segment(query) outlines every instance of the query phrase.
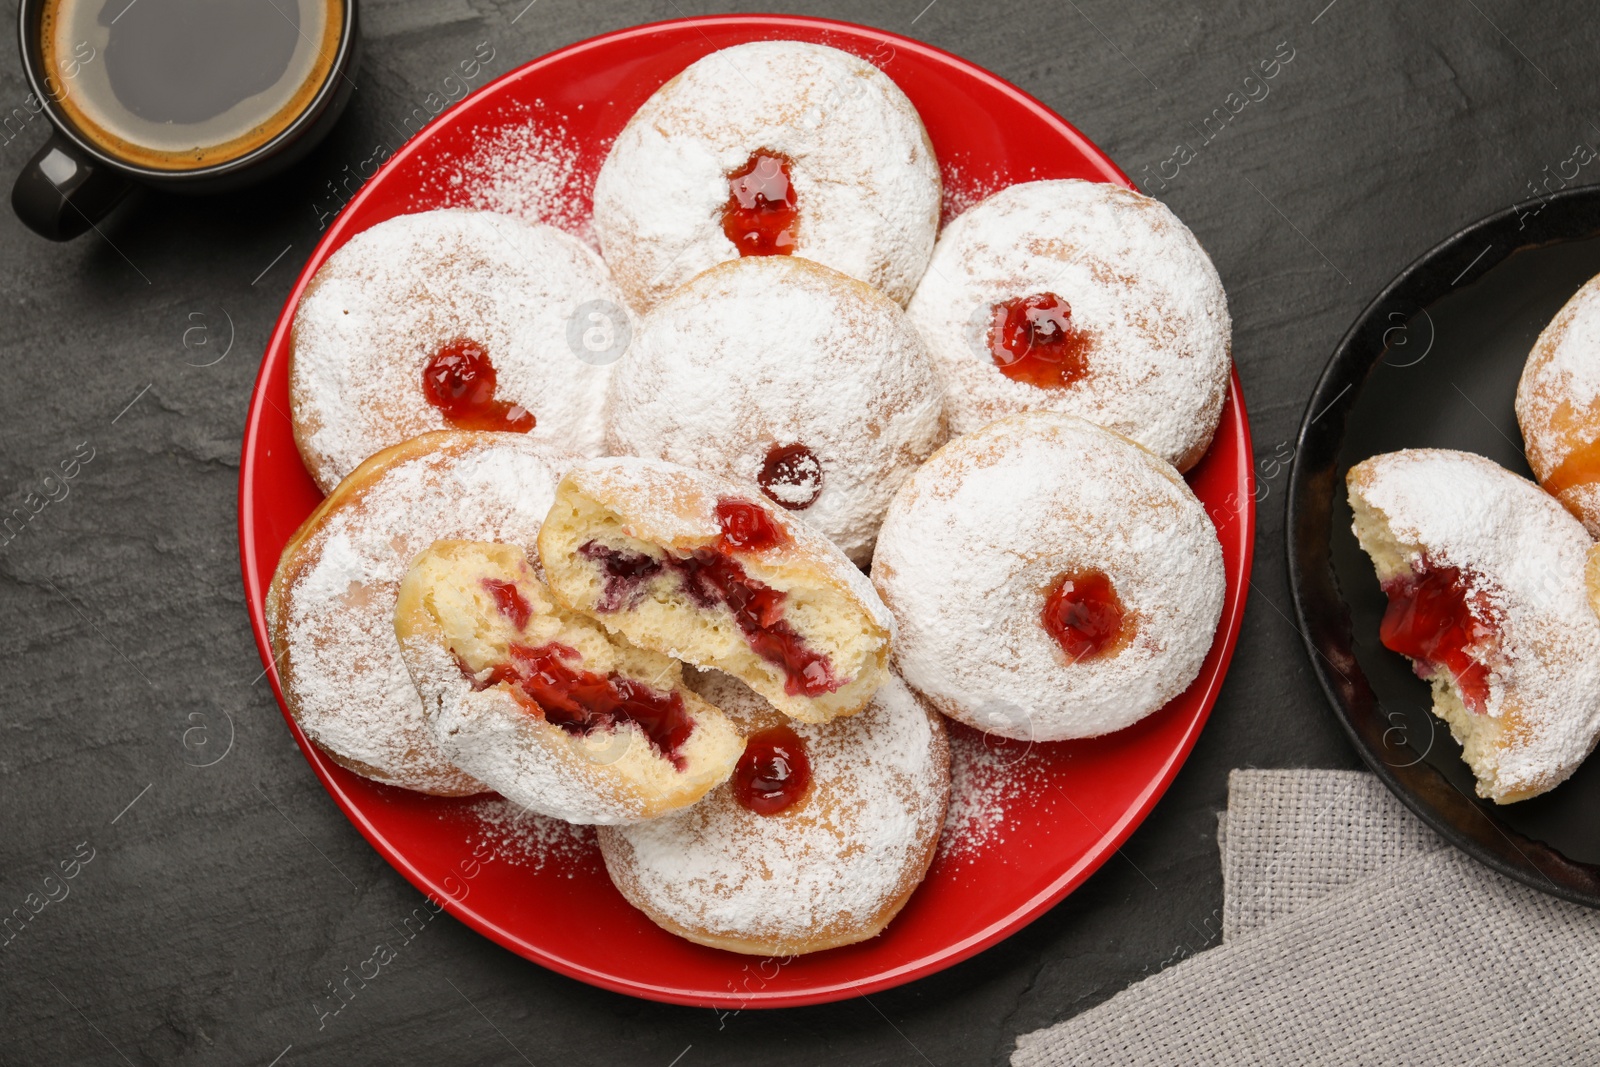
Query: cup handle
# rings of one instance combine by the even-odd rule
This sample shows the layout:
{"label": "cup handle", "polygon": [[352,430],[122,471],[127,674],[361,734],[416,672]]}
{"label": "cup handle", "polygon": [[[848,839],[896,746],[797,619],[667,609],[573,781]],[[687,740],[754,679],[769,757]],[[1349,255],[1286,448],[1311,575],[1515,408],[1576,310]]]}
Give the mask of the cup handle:
{"label": "cup handle", "polygon": [[110,212],[131,191],[132,183],[128,178],[99,161],[90,158],[58,131],[53,131],[51,138],[32,158],[19,174],[12,191],[12,206],[19,218],[33,231],[51,240],[66,241],[79,236]]}

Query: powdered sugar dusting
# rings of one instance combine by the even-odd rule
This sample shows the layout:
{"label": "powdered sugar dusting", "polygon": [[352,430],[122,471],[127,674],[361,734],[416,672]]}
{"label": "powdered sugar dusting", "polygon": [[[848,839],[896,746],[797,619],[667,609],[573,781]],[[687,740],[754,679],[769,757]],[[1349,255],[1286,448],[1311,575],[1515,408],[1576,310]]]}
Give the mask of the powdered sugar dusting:
{"label": "powdered sugar dusting", "polygon": [[[720,266],[688,283],[646,315],[611,387],[607,418],[609,450],[663,459],[754,485],[773,445],[804,444],[821,464],[821,490],[807,509],[790,513],[827,535],[859,565],[868,562],[882,516],[895,490],[944,438],[943,388],[917,334],[898,305],[867,287],[800,258],[748,257]],[[799,499],[811,499],[812,487],[799,486]]]}
{"label": "powdered sugar dusting", "polygon": [[598,868],[600,864],[594,829],[533,813],[500,796],[491,796],[474,802],[466,809],[477,823],[474,843],[485,845],[496,860],[539,873],[549,867],[553,873],[563,873],[571,879],[579,868]]}
{"label": "powdered sugar dusting", "polygon": [[[908,310],[950,386],[948,408],[953,433],[966,433],[1019,410],[1048,409],[1079,415],[1140,442],[1183,470],[1193,465],[1205,451],[1219,421],[1230,368],[1231,322],[1220,277],[1193,234],[1164,204],[1116,185],[1075,180],[1030,182],[1006,188],[955,219],[944,232]],[[1073,328],[1089,335],[1088,375],[1068,388],[1044,389],[1006,377],[993,362],[987,338],[994,305],[1048,291],[1069,303]]]}
{"label": "powdered sugar dusting", "polygon": [[964,163],[945,158],[941,163],[943,192],[942,205],[942,225],[946,225],[978,204],[1013,183],[991,170],[981,175],[970,162]]}
{"label": "powdered sugar dusting", "polygon": [[645,102],[619,136],[597,178],[594,195],[596,233],[619,281],[641,311],[649,308],[683,282],[711,266],[739,256],[721,228],[721,212],[729,197],[728,179],[758,150],[778,153],[791,161],[790,178],[800,216],[795,253],[880,287],[890,297],[904,304],[928,263],[940,217],[939,169],[915,108],[891,79],[867,62],[834,48],[792,41],[762,41],[721,50],[699,59]]}
{"label": "powdered sugar dusting", "polygon": [[[1011,416],[948,444],[906,482],[888,509],[874,560],[873,580],[896,619],[895,659],[905,679],[946,715],[988,732],[1028,742],[1091,737],[1123,728],[1161,707],[1193,681],[1215,636],[1225,589],[1220,543],[1203,507],[1173,469],[1145,450],[1082,419],[1043,411]],[[1046,589],[1063,573],[1093,569],[1105,572],[1136,628],[1130,642],[1108,655],[1070,662],[1040,622]]]}

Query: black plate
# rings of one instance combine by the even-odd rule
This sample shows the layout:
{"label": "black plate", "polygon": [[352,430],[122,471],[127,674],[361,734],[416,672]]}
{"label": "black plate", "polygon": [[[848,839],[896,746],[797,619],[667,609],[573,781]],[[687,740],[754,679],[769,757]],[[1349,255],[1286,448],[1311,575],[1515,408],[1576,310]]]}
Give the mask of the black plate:
{"label": "black plate", "polygon": [[1478,453],[1530,478],[1513,409],[1516,386],[1528,353],[1542,328],[1581,285],[1600,271],[1600,185],[1566,191],[1503,211],[1465,228],[1410,265],[1364,310],[1340,343],[1306,407],[1291,475],[1287,522],[1290,580],[1297,616],[1314,668],[1335,711],[1366,763],[1396,795],[1444,838],[1478,860],[1537,889],[1600,908],[1600,753],[1591,758],[1569,780],[1546,795],[1503,807],[1476,797],[1472,775],[1445,724],[1432,716],[1429,686],[1412,674],[1407,659],[1380,646],[1376,635],[1386,600],[1352,532],[1343,479],[1350,466],[1372,455],[1408,447],[1445,447]]}

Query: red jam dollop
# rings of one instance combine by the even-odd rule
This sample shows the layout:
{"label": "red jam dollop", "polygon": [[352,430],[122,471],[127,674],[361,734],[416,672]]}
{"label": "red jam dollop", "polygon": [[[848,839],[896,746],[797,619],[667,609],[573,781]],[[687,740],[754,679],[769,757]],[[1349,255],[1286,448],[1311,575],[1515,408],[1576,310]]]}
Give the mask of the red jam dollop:
{"label": "red jam dollop", "polygon": [[1460,569],[1452,567],[1425,567],[1420,572],[1384,584],[1389,603],[1380,627],[1380,640],[1385,647],[1413,659],[1416,674],[1426,680],[1440,670],[1448,671],[1470,712],[1485,712],[1489,691],[1489,667],[1477,658],[1485,643],[1493,639],[1496,630],[1477,606]]}
{"label": "red jam dollop", "polygon": [[790,510],[804,510],[813,504],[821,493],[823,473],[821,463],[810,449],[801,443],[774,445],[769,449],[757,481],[766,495],[781,507]]}
{"label": "red jam dollop", "polygon": [[988,339],[993,361],[1002,373],[1010,379],[1043,388],[1065,388],[1083,378],[1087,372],[1088,336],[1073,327],[1069,303],[1057,295],[1047,292],[1026,297],[1016,298],[994,305]]}
{"label": "red jam dollop", "polygon": [[695,727],[679,693],[663,692],[615,673],[604,675],[569,665],[569,661],[581,661],[581,655],[569,646],[553,643],[535,647],[513,644],[509,647],[510,662],[494,667],[487,678],[473,683],[480,690],[506,681],[523,706],[571,734],[585,735],[598,731],[608,731],[628,722],[638,724],[656,751],[682,771],[687,764],[680,751]]}
{"label": "red jam dollop", "polygon": [[1110,578],[1099,570],[1065,573],[1055,580],[1047,594],[1041,620],[1043,626],[1073,662],[1098,657],[1122,645],[1127,616]]}
{"label": "red jam dollop", "polygon": [[729,175],[729,197],[723,213],[723,231],[742,256],[788,255],[793,253],[798,213],[795,194],[790,178],[790,161],[781,155],[763,150],[752,154],[745,167]]}
{"label": "red jam dollop", "polygon": [[441,346],[424,367],[422,378],[423,391],[428,402],[441,412],[448,423],[456,429],[497,431],[526,433],[535,427],[535,417],[522,406],[509,404],[495,398],[497,378],[495,369],[484,346],[467,338],[457,338]]}
{"label": "red jam dollop", "polygon": [[794,805],[803,797],[811,781],[811,769],[804,741],[786,724],[752,733],[730,780],[730,787],[736,803],[759,815],[776,814]]}
{"label": "red jam dollop", "polygon": [[520,630],[525,629],[532,614],[531,606],[514,582],[491,578],[483,578],[482,583],[493,599],[498,610]]}
{"label": "red jam dollop", "polygon": [[759,552],[787,543],[789,539],[787,532],[775,522],[765,508],[753,503],[725,496],[716,503],[715,512],[721,532],[720,548]]}

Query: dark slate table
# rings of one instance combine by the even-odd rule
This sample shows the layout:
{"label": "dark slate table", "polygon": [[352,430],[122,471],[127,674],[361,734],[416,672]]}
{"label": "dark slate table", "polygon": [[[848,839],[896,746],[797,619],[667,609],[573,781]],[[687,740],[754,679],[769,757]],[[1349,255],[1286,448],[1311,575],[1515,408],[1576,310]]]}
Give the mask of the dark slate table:
{"label": "dark slate table", "polygon": [[[595,990],[529,964],[444,917],[320,1031],[313,1001],[421,898],[364,843],[322,790],[293,743],[267,688],[246,621],[235,544],[235,497],[242,424],[260,353],[296,271],[314,246],[329,184],[485,41],[497,74],[550,49],[630,24],[736,8],[536,0],[388,0],[363,6],[367,55],[347,119],[309,161],[271,187],[215,200],[146,195],[85,240],[52,246],[0,211],[0,511],[48,501],[0,550],[0,912],[23,906],[63,860],[80,864],[66,889],[0,947],[0,1060],[18,1064],[480,1063],[701,1065],[1005,1063],[1016,1035],[1081,1011],[1219,937],[1221,885],[1214,831],[1230,767],[1355,765],[1355,758],[1315,688],[1289,613],[1282,545],[1285,460],[1309,389],[1345,325],[1399,268],[1459,225],[1572,178],[1575,145],[1600,141],[1590,84],[1600,27],[1578,0],[1523,6],[1504,0],[1201,2],[900,0],[796,7],[911,35],[967,57],[1030,91],[1078,126],[1191,225],[1215,260],[1231,296],[1236,348],[1264,484],[1252,595],[1232,671],[1208,727],[1171,790],[1117,858],[1024,933],[966,963],[893,992],[817,1008],[732,1014],[651,1004]],[[18,60],[0,47],[0,164],[7,182],[46,135],[42,120],[27,121]],[[232,722],[234,746],[216,765],[198,768],[184,731]],[[1276,58],[1271,81],[1244,81]]]}

